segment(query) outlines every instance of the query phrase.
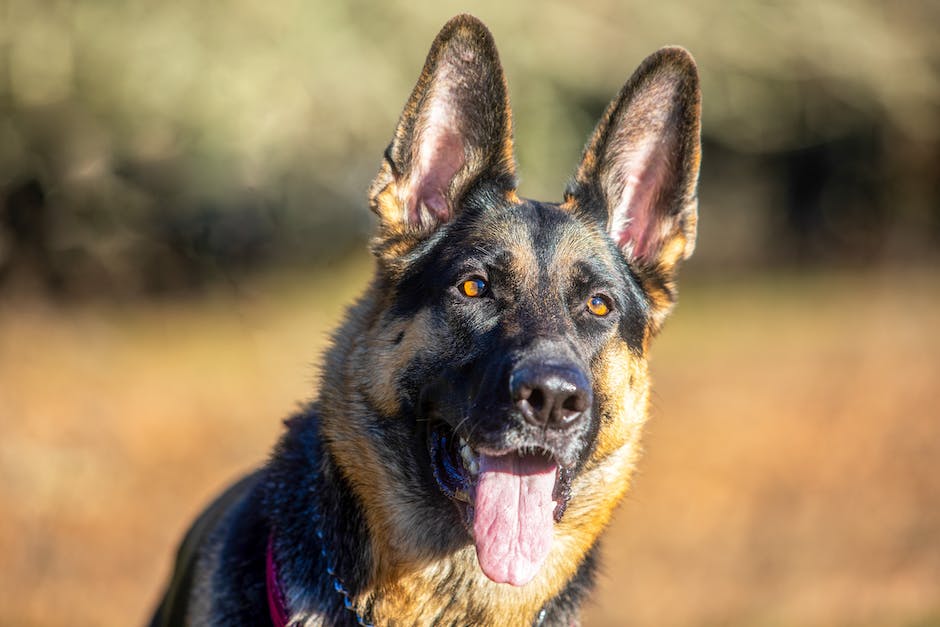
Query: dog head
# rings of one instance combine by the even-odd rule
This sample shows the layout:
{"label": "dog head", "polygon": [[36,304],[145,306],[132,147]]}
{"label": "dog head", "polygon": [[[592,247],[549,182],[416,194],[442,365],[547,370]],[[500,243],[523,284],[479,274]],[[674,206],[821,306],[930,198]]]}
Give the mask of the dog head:
{"label": "dog head", "polygon": [[[511,116],[504,77],[491,35],[477,19],[461,15],[450,21],[436,38],[370,191],[370,203],[380,222],[373,248],[379,264],[372,299],[355,312],[359,337],[346,345],[343,364],[355,363],[361,385],[351,392],[378,418],[367,425],[334,425],[334,451],[369,509],[382,512],[369,526],[404,552],[427,555],[473,542],[482,572],[493,581],[524,585],[546,569],[570,575],[595,541],[627,487],[647,409],[648,381],[646,362],[648,344],[675,301],[675,270],[694,248],[699,147],[699,91],[696,67],[687,51],[666,47],[646,59],[607,108],[586,146],[580,165],[560,204],[527,200],[517,197]],[[325,391],[340,403],[350,393]]]}

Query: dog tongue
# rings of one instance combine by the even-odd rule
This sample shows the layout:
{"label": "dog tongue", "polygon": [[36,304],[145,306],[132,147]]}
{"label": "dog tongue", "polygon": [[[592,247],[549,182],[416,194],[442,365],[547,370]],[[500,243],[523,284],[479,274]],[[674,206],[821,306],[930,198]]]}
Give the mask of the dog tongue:
{"label": "dog tongue", "polygon": [[553,514],[555,506],[553,495],[557,467],[553,462],[541,457],[512,454],[497,456],[480,454],[480,472],[475,492],[473,530],[478,560],[482,570],[494,582],[520,586],[529,582],[539,570],[550,549],[553,537]]}

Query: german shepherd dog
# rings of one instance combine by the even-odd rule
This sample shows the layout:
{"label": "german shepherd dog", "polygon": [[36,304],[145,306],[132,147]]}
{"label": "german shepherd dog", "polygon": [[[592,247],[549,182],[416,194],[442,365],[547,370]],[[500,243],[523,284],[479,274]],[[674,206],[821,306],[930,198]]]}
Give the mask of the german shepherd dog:
{"label": "german shepherd dog", "polygon": [[286,431],[266,466],[229,489],[196,521],[180,548],[175,572],[152,625],[573,625],[594,579],[598,539],[628,487],[648,406],[648,347],[676,300],[675,271],[695,246],[700,149],[700,90],[692,56],[680,48],[663,48],[644,61],[602,115],[560,204],[534,201],[517,196],[511,118],[505,80],[490,32],[472,16],[457,16],[447,23],[435,40],[368,195],[380,225],[372,246],[377,270],[365,295],[351,308],[325,357],[318,399],[286,423]]}

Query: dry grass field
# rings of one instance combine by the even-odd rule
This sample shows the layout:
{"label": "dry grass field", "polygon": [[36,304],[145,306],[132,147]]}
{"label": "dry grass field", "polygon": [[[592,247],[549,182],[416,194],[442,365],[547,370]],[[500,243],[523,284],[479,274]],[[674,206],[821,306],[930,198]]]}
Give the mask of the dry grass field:
{"label": "dry grass field", "polygon": [[[644,458],[632,493],[606,539],[602,580],[584,619],[587,626],[940,626],[940,284],[935,273],[905,271],[855,275],[707,280],[687,277],[679,308],[654,348],[655,398]],[[60,307],[34,299],[5,300],[0,312],[0,626],[123,626],[143,623],[168,572],[174,546],[191,518],[230,479],[263,461],[279,432],[281,419],[312,393],[316,359],[344,306],[363,288],[366,269],[362,263],[334,268],[329,277],[269,279],[226,288],[194,300]]]}

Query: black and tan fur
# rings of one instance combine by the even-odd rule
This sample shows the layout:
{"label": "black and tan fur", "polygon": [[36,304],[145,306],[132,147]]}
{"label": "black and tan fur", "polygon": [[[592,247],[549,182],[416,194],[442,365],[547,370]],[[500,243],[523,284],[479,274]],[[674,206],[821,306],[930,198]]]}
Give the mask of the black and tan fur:
{"label": "black and tan fur", "polygon": [[[363,297],[351,308],[326,357],[318,399],[290,422],[268,465],[233,488],[198,521],[182,546],[173,583],[152,624],[270,625],[265,594],[265,548],[270,535],[294,625],[356,624],[328,577],[320,549],[326,547],[360,614],[376,625],[569,625],[578,622],[579,606],[592,585],[597,541],[628,487],[647,410],[650,384],[647,363],[648,346],[674,303],[676,266],[694,249],[699,155],[699,89],[695,64],[685,50],[666,47],[647,58],[603,114],[561,204],[523,200],[516,195],[511,117],[504,78],[490,32],[472,16],[457,16],[437,36],[368,196],[380,223],[373,245],[377,272]],[[551,551],[533,581],[522,586],[494,583],[481,572],[462,512],[441,490],[430,467],[429,429],[453,429],[473,445],[493,450],[534,450],[557,459],[565,476]],[[586,406],[534,423],[507,382],[515,375],[557,367],[568,373]],[[457,287],[469,276],[486,278],[486,295],[468,299]],[[584,302],[600,294],[611,309],[604,317],[589,313]]]}

